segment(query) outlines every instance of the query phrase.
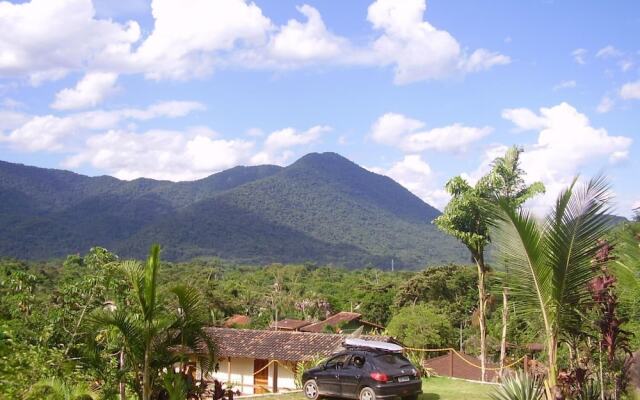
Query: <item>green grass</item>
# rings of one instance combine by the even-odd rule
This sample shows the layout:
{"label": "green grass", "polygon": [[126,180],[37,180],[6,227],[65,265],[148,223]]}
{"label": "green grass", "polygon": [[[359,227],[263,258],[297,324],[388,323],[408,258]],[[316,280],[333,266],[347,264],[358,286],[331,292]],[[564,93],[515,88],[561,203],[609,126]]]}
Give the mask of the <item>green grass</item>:
{"label": "green grass", "polygon": [[[442,377],[434,377],[423,380],[423,393],[418,400],[489,400],[488,394],[495,388],[495,385],[475,383],[462,380],[451,379]],[[305,398],[301,392],[286,394],[261,397],[261,399],[278,400],[304,400]]]}

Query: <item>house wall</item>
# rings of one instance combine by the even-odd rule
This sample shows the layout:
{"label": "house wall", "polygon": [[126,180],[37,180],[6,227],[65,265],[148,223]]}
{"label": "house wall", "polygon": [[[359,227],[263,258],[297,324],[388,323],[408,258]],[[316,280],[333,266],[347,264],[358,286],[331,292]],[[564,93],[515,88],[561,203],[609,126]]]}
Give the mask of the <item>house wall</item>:
{"label": "house wall", "polygon": [[[208,379],[211,380],[215,379],[221,382],[225,387],[228,382],[232,384],[234,390],[238,390],[245,395],[254,394],[254,389],[253,385],[254,381],[253,375],[254,363],[254,358],[230,358],[230,365],[227,358],[218,360],[219,368],[218,372],[209,374]],[[296,389],[295,384],[295,377],[293,372],[295,369],[295,363],[289,362],[281,362],[286,366],[278,365],[278,390],[283,392]],[[268,382],[269,390],[273,389],[274,363],[268,366]],[[196,376],[200,376],[199,369]]]}
{"label": "house wall", "polygon": [[[281,362],[278,366],[278,392],[284,391],[295,390],[295,376],[293,372],[295,369],[295,363],[289,362]],[[269,374],[268,383],[270,390],[273,388],[274,364],[269,365]]]}

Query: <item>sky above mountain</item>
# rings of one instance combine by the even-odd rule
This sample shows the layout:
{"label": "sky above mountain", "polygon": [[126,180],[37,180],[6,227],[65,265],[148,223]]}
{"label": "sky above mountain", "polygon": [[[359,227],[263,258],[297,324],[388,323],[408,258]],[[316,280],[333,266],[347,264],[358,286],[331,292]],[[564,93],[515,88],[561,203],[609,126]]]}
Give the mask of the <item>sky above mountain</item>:
{"label": "sky above mountain", "polygon": [[374,171],[391,177],[439,209],[449,200],[442,187],[448,178],[461,173],[473,182],[508,145],[518,144],[524,148],[523,165],[529,181],[542,180],[547,186],[547,194],[529,205],[540,213],[551,205],[559,190],[577,174],[589,176],[599,173],[609,175],[616,198],[616,213],[627,215],[640,204],[640,23],[640,3],[633,0],[614,2],[555,1],[399,0],[337,1],[151,0],[31,0],[0,3],[0,145],[0,159],[45,167],[69,169],[90,175],[107,174],[126,179],[142,177],[191,181],[237,165],[286,164],[311,151],[335,151]]}

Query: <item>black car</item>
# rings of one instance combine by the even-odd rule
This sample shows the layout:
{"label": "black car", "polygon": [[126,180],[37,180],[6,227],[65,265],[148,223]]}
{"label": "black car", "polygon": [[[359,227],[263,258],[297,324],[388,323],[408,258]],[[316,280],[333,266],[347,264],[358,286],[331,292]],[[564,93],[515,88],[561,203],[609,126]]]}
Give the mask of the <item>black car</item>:
{"label": "black car", "polygon": [[400,397],[404,400],[415,400],[422,391],[422,384],[419,372],[401,352],[375,348],[376,347],[349,347],[345,350],[334,355],[320,365],[304,372],[302,377],[304,382],[303,391],[307,399],[314,400],[324,396],[366,400],[376,400]]}

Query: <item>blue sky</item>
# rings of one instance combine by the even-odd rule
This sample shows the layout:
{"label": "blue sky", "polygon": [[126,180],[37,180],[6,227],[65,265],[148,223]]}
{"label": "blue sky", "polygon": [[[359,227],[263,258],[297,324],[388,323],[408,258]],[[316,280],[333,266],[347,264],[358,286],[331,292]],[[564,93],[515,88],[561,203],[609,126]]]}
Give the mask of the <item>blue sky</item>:
{"label": "blue sky", "polygon": [[442,187],[448,178],[461,173],[473,182],[509,144],[524,147],[523,164],[530,180],[543,180],[549,192],[529,205],[542,213],[561,189],[578,173],[587,176],[602,172],[611,178],[618,213],[626,215],[640,203],[637,175],[640,171],[640,3],[633,1],[606,2],[564,1],[430,1],[418,0],[318,1],[166,0],[116,2],[108,0],[34,0],[0,3],[0,31],[12,33],[0,36],[0,159],[44,167],[63,168],[91,175],[107,174],[130,180],[139,176],[176,180],[196,179],[233,166],[271,163],[286,165],[310,151],[335,151],[378,173],[387,174],[439,209],[448,201]]}

